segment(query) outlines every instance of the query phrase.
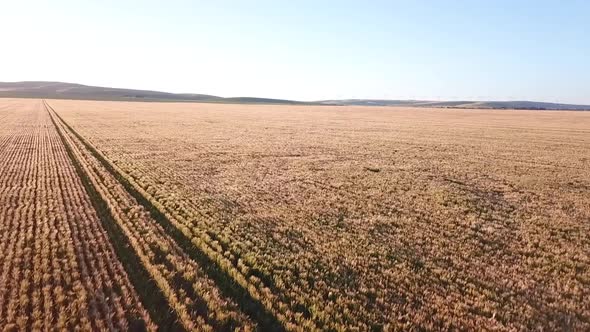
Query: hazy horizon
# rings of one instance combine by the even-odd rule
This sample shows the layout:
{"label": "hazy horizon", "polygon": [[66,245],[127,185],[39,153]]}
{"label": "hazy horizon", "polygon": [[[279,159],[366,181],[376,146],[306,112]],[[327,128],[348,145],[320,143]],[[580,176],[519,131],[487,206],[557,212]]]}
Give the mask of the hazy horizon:
{"label": "hazy horizon", "polygon": [[47,3],[40,1],[23,1],[6,3],[0,15],[0,28],[7,32],[4,41],[5,52],[0,53],[0,81],[57,81],[109,87],[154,90],[178,93],[199,93],[226,97],[249,96],[309,101],[335,99],[492,100],[524,100],[576,104],[590,104],[590,46],[584,42],[590,27],[585,18],[590,11],[590,3],[579,1],[561,3],[538,1],[522,1],[517,4],[508,1],[480,2],[467,4],[451,1],[435,3],[374,1],[370,3],[342,2],[302,2],[258,1],[254,4],[222,2],[210,3],[186,1],[170,1],[165,4],[154,1],[78,1],[60,0]]}

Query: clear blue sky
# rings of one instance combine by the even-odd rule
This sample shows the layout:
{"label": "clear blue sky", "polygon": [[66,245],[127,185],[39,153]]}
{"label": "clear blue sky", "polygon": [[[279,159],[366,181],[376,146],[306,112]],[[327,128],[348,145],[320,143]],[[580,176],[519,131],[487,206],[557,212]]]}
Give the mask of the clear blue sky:
{"label": "clear blue sky", "polygon": [[0,81],[54,80],[97,85],[214,94],[224,96],[258,96],[307,100],[346,98],[513,100],[533,100],[590,104],[590,1],[336,1],[161,1],[69,0],[35,1],[3,1],[0,11]]}

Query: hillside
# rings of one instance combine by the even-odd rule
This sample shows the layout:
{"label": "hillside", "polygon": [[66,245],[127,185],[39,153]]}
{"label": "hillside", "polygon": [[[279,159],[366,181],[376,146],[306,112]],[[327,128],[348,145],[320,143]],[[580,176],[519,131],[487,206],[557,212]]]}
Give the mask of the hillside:
{"label": "hillside", "polygon": [[69,83],[36,81],[30,81],[28,82],[17,82],[11,83],[0,82],[0,97],[50,98],[61,99],[80,99],[103,100],[183,100],[198,101],[222,99],[219,97],[210,95],[198,94],[176,94],[157,91],[114,88],[100,87]]}
{"label": "hillside", "polygon": [[578,105],[529,101],[443,101],[409,100],[363,99],[323,100],[322,101],[308,102],[280,99],[252,97],[231,97],[227,98],[205,94],[179,93],[171,93],[158,91],[103,87],[93,86],[71,83],[42,81],[29,81],[25,82],[0,82],[0,97],[38,98],[57,99],[102,100],[125,101],[176,101],[245,104],[276,104],[299,105],[331,105],[354,106],[399,106],[420,107],[486,109],[520,109],[543,110],[590,110],[590,105]]}
{"label": "hillside", "polygon": [[414,100],[392,100],[370,99],[348,99],[346,100],[330,100],[320,101],[320,103],[328,105],[345,105],[368,106],[401,106],[424,107],[447,108],[491,109],[519,109],[542,110],[590,110],[590,105],[579,105],[529,101],[436,101]]}

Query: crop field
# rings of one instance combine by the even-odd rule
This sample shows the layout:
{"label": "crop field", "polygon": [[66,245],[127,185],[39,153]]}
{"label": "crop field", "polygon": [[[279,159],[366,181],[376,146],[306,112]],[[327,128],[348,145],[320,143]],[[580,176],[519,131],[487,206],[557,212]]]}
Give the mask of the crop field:
{"label": "crop field", "polygon": [[0,313],[0,326],[5,330],[40,330],[52,328],[71,330],[78,327],[84,330],[117,329],[124,330],[141,326],[152,327],[150,320],[116,255],[107,235],[103,228],[63,143],[41,101],[23,101],[5,102],[0,103],[0,166]]}
{"label": "crop field", "polygon": [[290,331],[501,330],[590,330],[590,112],[443,109],[346,106],[303,106],[0,99],[0,330],[20,330],[80,327],[84,330]]}

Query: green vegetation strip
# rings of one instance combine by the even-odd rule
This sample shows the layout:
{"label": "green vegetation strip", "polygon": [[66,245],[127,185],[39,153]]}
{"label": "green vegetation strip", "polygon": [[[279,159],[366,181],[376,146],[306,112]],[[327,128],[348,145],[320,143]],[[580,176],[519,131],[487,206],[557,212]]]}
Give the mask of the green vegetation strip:
{"label": "green vegetation strip", "polygon": [[[100,195],[79,162],[74,155],[72,148],[68,143],[49,109],[56,115],[58,114],[44,101],[45,106],[55,127],[78,174],[84,187],[88,194],[100,220],[105,228],[117,255],[129,277],[144,306],[149,313],[151,318],[158,326],[163,331],[185,331],[184,327],[179,323],[179,319],[174,311],[169,305],[163,293],[156,283],[151,277],[132,248],[127,238],[120,227],[116,222],[108,207],[107,203]],[[130,322],[130,328],[134,331],[141,331],[146,329],[144,322]]]}
{"label": "green vegetation strip", "polygon": [[197,247],[176,227],[172,223],[165,214],[134,188],[132,184],[121,174],[83,137],[74,130],[51,106],[47,105],[66,128],[82,142],[83,144],[124,187],[140,204],[150,212],[151,217],[159,223],[190,258],[197,262],[199,265],[216,284],[224,295],[232,299],[239,305],[240,309],[252,319],[257,322],[259,330],[264,331],[285,331],[284,327],[278,319],[258,300],[254,298],[211,258]]}

